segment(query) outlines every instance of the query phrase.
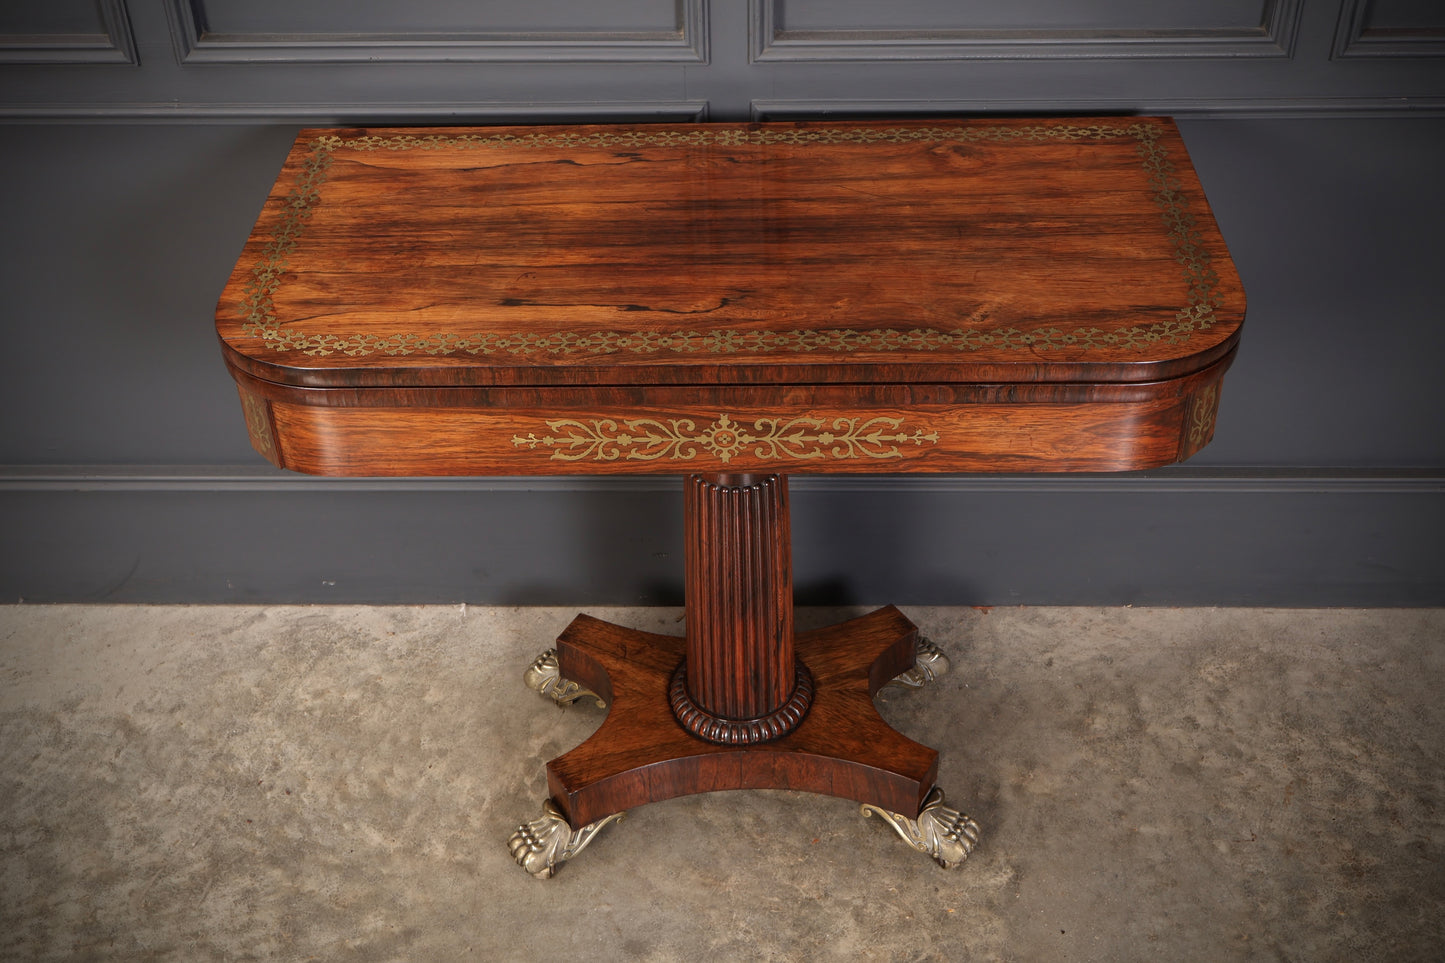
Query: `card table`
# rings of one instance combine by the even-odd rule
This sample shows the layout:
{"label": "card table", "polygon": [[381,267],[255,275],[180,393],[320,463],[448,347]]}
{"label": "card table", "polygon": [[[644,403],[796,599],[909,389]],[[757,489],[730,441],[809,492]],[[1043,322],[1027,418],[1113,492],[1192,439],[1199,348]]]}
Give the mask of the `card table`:
{"label": "card table", "polygon": [[300,132],[217,306],[217,328],[254,448],[274,464],[300,472],[352,476],[670,474],[684,477],[686,635],[641,633],[580,615],[526,673],[528,685],[562,703],[590,695],[608,708],[596,733],[546,766],[550,798],[508,843],[522,868],[546,878],[627,808],[681,795],[725,789],[784,788],[852,798],[942,865],[961,863],[978,840],[977,824],[942,800],[935,752],[888,727],[872,702],[882,685],[920,686],[946,667],[944,656],[893,606],[820,631],[794,632],[787,475],[803,473],[1110,472],[1158,467],[1190,457],[1212,439],[1223,377],[1238,347],[1245,295],[1177,129],[1168,118],[1113,117],[682,125],[317,129]]}

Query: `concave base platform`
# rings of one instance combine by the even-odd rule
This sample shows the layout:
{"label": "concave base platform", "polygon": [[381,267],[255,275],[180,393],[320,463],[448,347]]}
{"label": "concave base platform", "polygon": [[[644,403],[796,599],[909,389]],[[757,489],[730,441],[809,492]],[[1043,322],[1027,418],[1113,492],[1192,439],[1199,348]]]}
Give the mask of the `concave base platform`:
{"label": "concave base platform", "polygon": [[673,674],[684,657],[685,639],[628,629],[586,616],[578,616],[557,640],[557,653],[561,675],[600,695],[610,708],[599,729],[578,747],[546,764],[552,801],[574,831],[634,806],[689,794],[732,789],[793,789],[847,798],[915,818],[936,780],[937,752],[896,732],[878,714],[872,697],[885,683],[914,667],[918,629],[891,605],[856,619],[795,636],[795,655],[811,672],[816,691],[806,716],[791,733],[769,742],[737,746],[708,743],[687,733],[674,716],[667,697]]}

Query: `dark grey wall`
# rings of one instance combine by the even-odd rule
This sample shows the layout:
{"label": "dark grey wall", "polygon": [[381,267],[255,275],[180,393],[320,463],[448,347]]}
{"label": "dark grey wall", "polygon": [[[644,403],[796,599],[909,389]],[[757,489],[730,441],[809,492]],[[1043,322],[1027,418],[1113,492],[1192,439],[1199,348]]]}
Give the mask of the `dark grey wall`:
{"label": "dark grey wall", "polygon": [[304,124],[780,119],[824,115],[1141,112],[1176,115],[1250,296],[1244,346],[1226,384],[1215,443],[1187,466],[1133,477],[794,479],[796,573],[802,600],[912,603],[1445,604],[1445,432],[1434,370],[1445,349],[1439,226],[1445,201],[1445,5],[1410,0],[1070,0],[894,0],[587,0],[262,3],[239,0],[27,0],[0,11],[0,169],[5,229],[0,234],[0,600],[676,602],[681,583],[679,487],[673,479],[323,480],[275,473],[251,452],[211,328],[213,305],[297,127]]}

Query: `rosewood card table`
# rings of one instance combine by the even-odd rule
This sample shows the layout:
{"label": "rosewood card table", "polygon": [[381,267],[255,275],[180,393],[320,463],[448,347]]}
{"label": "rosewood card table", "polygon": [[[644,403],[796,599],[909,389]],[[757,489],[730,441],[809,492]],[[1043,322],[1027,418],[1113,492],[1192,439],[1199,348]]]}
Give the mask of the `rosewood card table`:
{"label": "rosewood card table", "polygon": [[255,449],[279,467],[317,474],[379,476],[670,473],[684,475],[686,637],[655,636],[579,616],[525,674],[530,685],[563,703],[588,694],[609,708],[595,735],[547,765],[550,799],[509,841],[513,858],[535,876],[548,876],[626,808],[685,794],[739,788],[791,788],[853,799],[946,867],[972,850],[979,829],[936,788],[937,753],[888,727],[871,701],[884,684],[921,685],[946,665],[895,607],[816,632],[793,632],[787,473],[1115,471],[1159,466],[1190,457],[1212,438],[1221,380],[1236,350],[1244,293],[1173,122],[1160,118],[1061,120],[308,130],[298,136],[218,306],[217,327]]}

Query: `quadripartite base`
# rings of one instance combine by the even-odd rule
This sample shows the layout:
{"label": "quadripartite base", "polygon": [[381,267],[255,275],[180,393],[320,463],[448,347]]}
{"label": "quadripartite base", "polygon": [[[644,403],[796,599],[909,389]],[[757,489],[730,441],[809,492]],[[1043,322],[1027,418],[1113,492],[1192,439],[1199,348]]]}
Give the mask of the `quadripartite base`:
{"label": "quadripartite base", "polygon": [[547,764],[550,797],[574,831],[641,804],[695,793],[734,789],[789,789],[839,796],[910,817],[917,816],[936,779],[937,753],[891,729],[878,713],[872,697],[884,685],[915,666],[916,627],[893,606],[863,617],[796,636],[795,655],[811,672],[816,690],[806,716],[791,733],[770,742],[736,746],[708,743],[687,733],[678,723],[669,704],[669,686],[684,653],[684,639],[628,629],[581,615],[558,637],[557,654],[562,676],[598,694],[611,708],[599,729],[578,747]]}

